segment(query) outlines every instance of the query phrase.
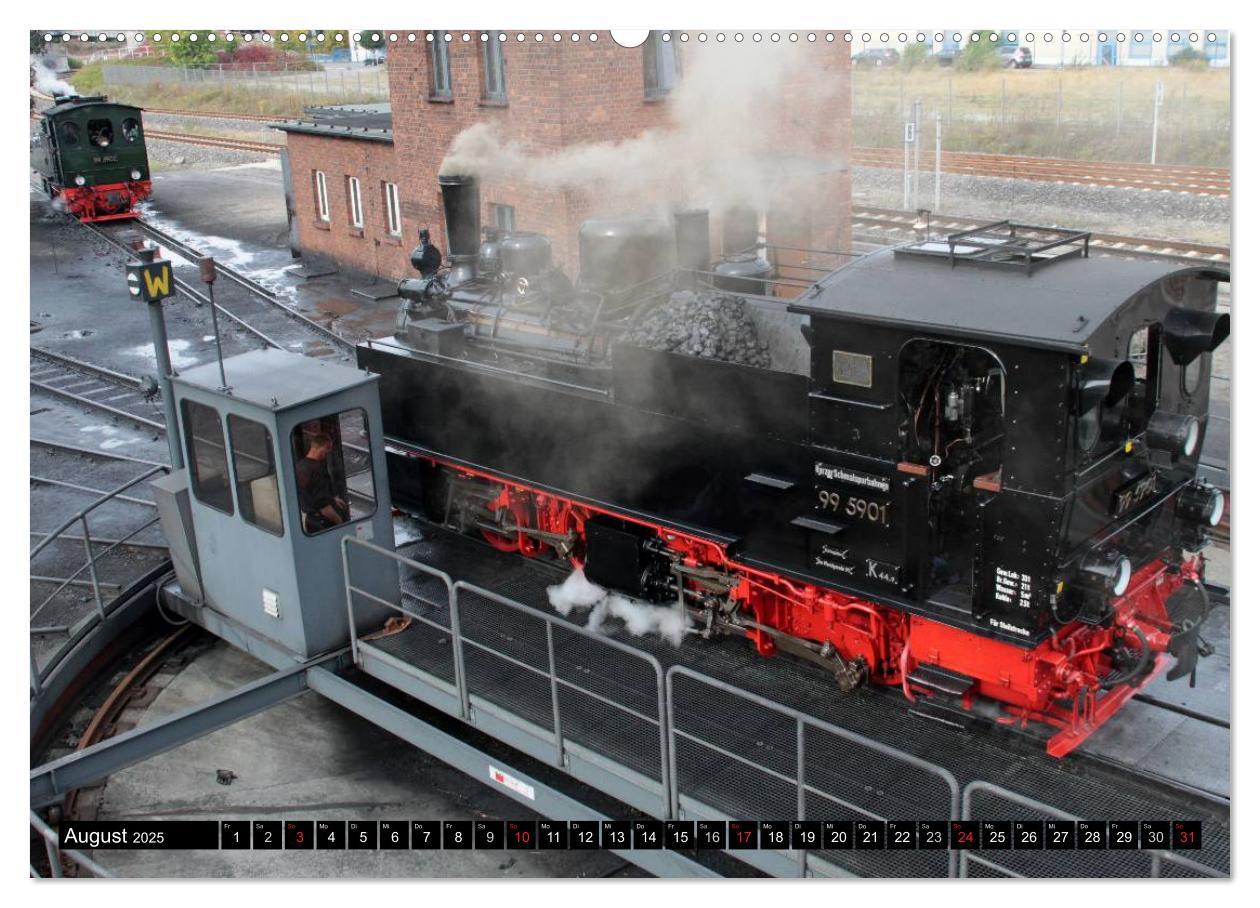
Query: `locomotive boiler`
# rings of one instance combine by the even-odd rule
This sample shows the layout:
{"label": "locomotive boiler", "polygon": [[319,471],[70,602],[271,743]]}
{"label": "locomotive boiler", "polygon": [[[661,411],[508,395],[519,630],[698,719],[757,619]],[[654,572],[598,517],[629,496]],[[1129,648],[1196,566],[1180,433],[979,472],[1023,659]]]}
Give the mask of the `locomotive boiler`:
{"label": "locomotive boiler", "polygon": [[43,190],[53,199],[59,199],[76,218],[85,221],[102,221],[135,217],[137,205],[151,194],[152,187],[140,109],[131,105],[112,103],[102,96],[59,96],[53,106],[44,111],[38,122],[38,130],[31,140],[31,167],[39,176]]}
{"label": "locomotive boiler", "polygon": [[1201,577],[1207,530],[1223,516],[1223,494],[1195,477],[1207,417],[1212,354],[1229,335],[1229,318],[1214,308],[1221,268],[1091,256],[1089,233],[1003,222],[871,253],[827,274],[790,301],[767,293],[768,269],[719,269],[751,255],[745,245],[712,264],[707,216],[683,212],[674,220],[602,219],[583,226],[578,280],[571,282],[552,264],[546,239],[530,233],[481,237],[476,180],[441,178],[451,255],[447,264],[426,237],[412,258],[422,276],[404,281],[397,333],[359,346],[358,364],[379,375],[393,501],[440,523],[481,535],[498,549],[578,564],[592,581],[667,608],[685,608],[695,634],[746,636],[764,656],[782,652],[826,667],[845,691],[863,683],[888,687],[920,705],[1046,729],[1047,752],[1060,757],[1073,749],[1164,667],[1175,677],[1193,672],[1208,604]]}

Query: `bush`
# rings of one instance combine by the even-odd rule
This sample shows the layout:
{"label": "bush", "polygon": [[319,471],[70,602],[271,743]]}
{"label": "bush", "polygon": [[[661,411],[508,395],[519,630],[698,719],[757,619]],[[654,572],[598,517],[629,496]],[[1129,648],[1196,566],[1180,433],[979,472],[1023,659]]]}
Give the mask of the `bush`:
{"label": "bush", "polygon": [[[181,41],[170,43],[167,51],[170,61],[174,64],[180,66],[204,66],[216,62],[218,56],[215,46],[205,39],[209,32],[203,31],[194,31],[181,35]],[[197,40],[190,40],[195,35]]]}
{"label": "bush", "polygon": [[67,64],[70,71],[79,71],[84,65],[83,61],[77,58],[71,57],[67,57]]}
{"label": "bush", "polygon": [[978,30],[979,40],[968,42],[959,56],[955,67],[962,71],[978,71],[999,68],[1001,64],[997,41],[993,39],[997,33],[987,30]]}
{"label": "bush", "polygon": [[1192,47],[1188,46],[1173,54],[1169,59],[1169,65],[1191,68],[1202,68],[1207,66],[1208,58],[1206,54]]}
{"label": "bush", "polygon": [[903,70],[909,71],[927,62],[929,58],[929,52],[927,44],[921,42],[907,45],[901,53],[898,66]]}

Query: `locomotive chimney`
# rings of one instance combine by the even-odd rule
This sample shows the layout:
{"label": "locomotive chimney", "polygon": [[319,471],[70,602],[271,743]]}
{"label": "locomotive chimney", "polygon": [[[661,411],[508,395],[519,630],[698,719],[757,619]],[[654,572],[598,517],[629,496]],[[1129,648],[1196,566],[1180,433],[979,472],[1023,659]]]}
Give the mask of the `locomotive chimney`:
{"label": "locomotive chimney", "polygon": [[448,284],[460,283],[474,276],[480,243],[480,203],[478,182],[475,177],[458,175],[444,175],[438,177],[443,203],[447,234],[449,258],[453,268]]}
{"label": "locomotive chimney", "polygon": [[699,272],[708,272],[711,267],[709,220],[708,211],[700,208],[676,212],[674,216],[675,226],[677,261],[678,268],[685,272],[682,276],[682,282],[689,287],[694,287]]}

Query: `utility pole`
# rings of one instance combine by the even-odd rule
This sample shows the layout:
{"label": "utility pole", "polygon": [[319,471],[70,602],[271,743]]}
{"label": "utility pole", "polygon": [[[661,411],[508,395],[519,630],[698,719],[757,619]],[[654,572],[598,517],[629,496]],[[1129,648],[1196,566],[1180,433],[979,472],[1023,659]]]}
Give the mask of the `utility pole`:
{"label": "utility pole", "polygon": [[942,149],[942,117],[939,111],[935,114],[935,183],[933,211],[940,212],[941,208]]}
{"label": "utility pole", "polygon": [[903,210],[910,209],[911,183],[910,168],[911,146],[916,140],[914,121],[910,120],[904,124],[903,183]]}
{"label": "utility pole", "polygon": [[915,99],[913,107],[913,118],[915,138],[914,143],[913,207],[917,209],[919,205],[919,195],[921,160],[921,115],[922,103],[920,99]]}
{"label": "utility pole", "polygon": [[1159,122],[1159,114],[1163,103],[1164,91],[1164,86],[1162,81],[1157,81],[1155,87],[1155,92],[1153,114],[1151,147],[1150,162],[1153,166],[1156,163]]}

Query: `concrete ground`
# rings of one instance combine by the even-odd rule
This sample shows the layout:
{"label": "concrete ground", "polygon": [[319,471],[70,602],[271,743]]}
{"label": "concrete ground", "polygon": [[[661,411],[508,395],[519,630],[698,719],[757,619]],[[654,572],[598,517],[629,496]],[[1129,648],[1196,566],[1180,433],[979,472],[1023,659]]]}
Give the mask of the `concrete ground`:
{"label": "concrete ground", "polygon": [[[309,691],[296,699],[114,775],[107,784],[99,815],[100,820],[318,820],[537,819],[541,817],[461,772],[452,769]],[[471,878],[590,877],[631,874],[627,862],[608,852],[442,851],[197,851],[181,852],[97,850],[94,856],[118,876],[200,878],[231,877],[284,878],[309,877],[356,878],[407,877]],[[269,668],[240,651],[218,642],[173,678],[145,711],[141,725],[207,700],[269,673]],[[220,769],[236,776],[228,786],[215,781]]]}

